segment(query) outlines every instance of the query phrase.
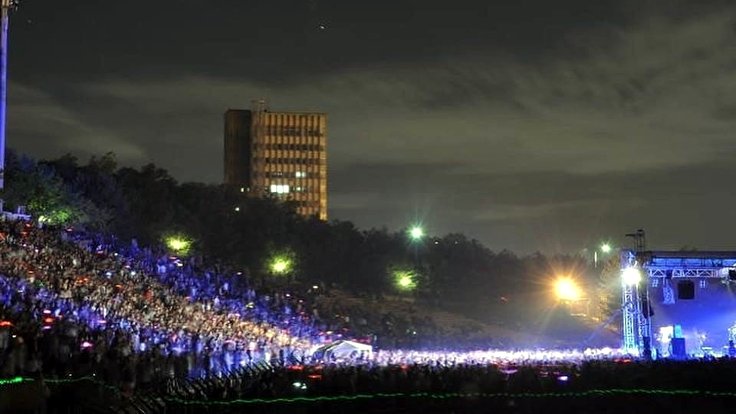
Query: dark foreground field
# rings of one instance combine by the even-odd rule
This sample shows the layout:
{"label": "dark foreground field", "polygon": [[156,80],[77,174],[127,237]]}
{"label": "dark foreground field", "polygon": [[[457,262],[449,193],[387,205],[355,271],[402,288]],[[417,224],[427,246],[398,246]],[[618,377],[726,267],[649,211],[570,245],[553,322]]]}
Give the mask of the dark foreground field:
{"label": "dark foreground field", "polygon": [[75,383],[53,384],[28,383],[5,385],[0,389],[0,413],[226,413],[275,413],[279,414],[378,413],[418,413],[429,414],[460,413],[633,413],[649,412],[684,413],[733,413],[736,405],[736,394],[725,392],[716,393],[681,390],[624,390],[542,393],[496,393],[492,394],[468,393],[361,394],[324,397],[312,396],[225,401],[219,400],[180,400],[176,398],[145,395],[130,396],[106,386],[88,381],[80,381]]}

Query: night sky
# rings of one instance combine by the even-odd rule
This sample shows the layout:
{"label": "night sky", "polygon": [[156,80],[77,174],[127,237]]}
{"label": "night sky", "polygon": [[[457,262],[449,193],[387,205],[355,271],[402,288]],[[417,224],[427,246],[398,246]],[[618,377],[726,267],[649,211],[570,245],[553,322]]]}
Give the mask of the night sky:
{"label": "night sky", "polygon": [[151,162],[169,170],[179,181],[222,182],[223,112],[228,108],[249,108],[251,99],[267,98],[273,110],[311,110],[329,113],[329,202],[331,218],[354,221],[358,226],[398,229],[420,219],[431,234],[462,232],[495,250],[577,252],[606,238],[623,245],[624,234],[644,226],[652,248],[736,249],[736,6],[732,1],[714,2],[577,0],[573,1],[411,0],[370,1],[338,0],[160,0],[138,1],[88,0],[25,0],[11,22],[11,36],[8,146],[38,158],[56,157],[69,152],[83,160],[113,150],[122,165],[138,166]]}

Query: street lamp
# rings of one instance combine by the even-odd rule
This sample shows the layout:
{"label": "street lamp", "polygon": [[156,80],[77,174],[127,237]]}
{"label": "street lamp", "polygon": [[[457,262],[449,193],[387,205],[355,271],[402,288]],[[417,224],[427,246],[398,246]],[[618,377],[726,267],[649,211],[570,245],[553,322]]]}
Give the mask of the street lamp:
{"label": "street lamp", "polygon": [[[607,255],[611,253],[613,249],[612,245],[607,242],[605,242],[600,245],[599,249],[600,251],[603,255]],[[594,267],[597,268],[598,264],[598,250],[594,250]]]}
{"label": "street lamp", "polygon": [[416,225],[411,227],[408,231],[409,236],[413,241],[417,241],[421,240],[424,236],[425,234],[423,228],[420,226]]}

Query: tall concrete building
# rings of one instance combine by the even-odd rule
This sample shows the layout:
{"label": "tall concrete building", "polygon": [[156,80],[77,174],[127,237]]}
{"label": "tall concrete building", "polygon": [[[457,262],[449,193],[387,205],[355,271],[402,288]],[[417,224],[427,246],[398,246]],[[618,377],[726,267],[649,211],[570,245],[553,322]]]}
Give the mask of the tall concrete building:
{"label": "tall concrete building", "polygon": [[327,117],[325,113],[294,112],[270,112],[263,102],[258,102],[249,110],[230,109],[225,114],[224,149],[224,172],[225,184],[237,187],[255,197],[275,197],[281,200],[295,202],[297,213],[306,216],[316,216],[323,220],[327,220],[327,159],[326,155],[327,131],[326,123]]}

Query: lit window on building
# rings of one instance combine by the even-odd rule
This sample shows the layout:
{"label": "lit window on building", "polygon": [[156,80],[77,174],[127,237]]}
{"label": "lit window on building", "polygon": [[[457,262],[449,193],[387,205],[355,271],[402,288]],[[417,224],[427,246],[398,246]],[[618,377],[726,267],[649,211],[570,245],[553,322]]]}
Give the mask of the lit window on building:
{"label": "lit window on building", "polygon": [[270,187],[270,191],[271,193],[282,194],[286,194],[290,192],[290,186],[288,185],[271,184]]}
{"label": "lit window on building", "polygon": [[306,176],[306,172],[298,171],[295,173],[295,177],[298,178],[305,178]]}

